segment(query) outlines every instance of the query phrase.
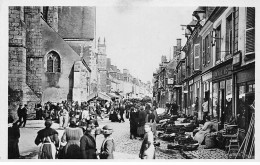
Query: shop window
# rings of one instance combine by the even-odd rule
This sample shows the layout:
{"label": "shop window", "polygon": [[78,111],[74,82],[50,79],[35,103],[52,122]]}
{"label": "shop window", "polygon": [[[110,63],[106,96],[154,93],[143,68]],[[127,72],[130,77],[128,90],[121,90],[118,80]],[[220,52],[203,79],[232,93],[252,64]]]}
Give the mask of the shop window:
{"label": "shop window", "polygon": [[190,107],[193,103],[193,85],[191,85],[190,88]]}
{"label": "shop window", "polygon": [[212,104],[212,108],[213,114],[212,114],[214,118],[218,119],[219,115],[218,99],[218,97],[219,84],[218,83],[214,83],[213,86],[212,96],[213,94],[212,102],[213,100]]}
{"label": "shop window", "polygon": [[60,56],[55,52],[54,51],[50,52],[47,56],[47,72],[60,72],[61,68],[60,70],[60,65],[61,61],[60,60]]}
{"label": "shop window", "polygon": [[231,120],[233,116],[232,109],[232,79],[230,79],[226,81],[226,100],[225,105],[226,103],[225,108],[225,122],[228,122],[228,124]]}
{"label": "shop window", "polygon": [[250,105],[252,105],[255,99],[255,95],[254,90],[255,85],[254,82],[246,82],[248,83],[244,83],[238,84],[238,93],[237,118],[238,127],[245,130],[246,131],[248,129],[251,117],[253,111]]}

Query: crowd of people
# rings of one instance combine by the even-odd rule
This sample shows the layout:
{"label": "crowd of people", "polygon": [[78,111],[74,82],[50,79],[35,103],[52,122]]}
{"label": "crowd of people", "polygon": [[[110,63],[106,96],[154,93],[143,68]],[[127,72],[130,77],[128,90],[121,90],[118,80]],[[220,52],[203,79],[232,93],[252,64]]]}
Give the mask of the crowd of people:
{"label": "crowd of people", "polygon": [[[45,120],[45,128],[39,131],[35,140],[35,144],[40,146],[38,157],[40,159],[110,159],[114,159],[113,153],[115,150],[115,143],[111,135],[113,130],[108,124],[101,129],[99,128],[98,115],[102,121],[104,116],[107,116],[111,122],[125,122],[124,115],[130,122],[130,139],[135,139],[139,136],[143,141],[139,156],[142,159],[151,159],[155,158],[154,140],[156,136],[156,128],[157,114],[155,110],[156,108],[150,103],[146,104],[142,102],[138,102],[126,100],[117,100],[102,102],[95,100],[90,101],[79,104],[75,101],[70,104],[66,101],[59,103],[54,103],[48,102],[43,105],[39,104],[35,105],[36,117],[37,120]],[[15,123],[10,115],[10,126],[8,130],[9,136],[9,159],[20,157],[18,144],[20,135],[20,127],[25,127],[27,118],[28,106],[20,104],[17,113],[19,119]],[[96,135],[103,134],[105,138],[99,153],[96,147]],[[65,130],[60,140],[58,137],[58,131],[50,127],[54,121],[59,123],[59,129]]]}

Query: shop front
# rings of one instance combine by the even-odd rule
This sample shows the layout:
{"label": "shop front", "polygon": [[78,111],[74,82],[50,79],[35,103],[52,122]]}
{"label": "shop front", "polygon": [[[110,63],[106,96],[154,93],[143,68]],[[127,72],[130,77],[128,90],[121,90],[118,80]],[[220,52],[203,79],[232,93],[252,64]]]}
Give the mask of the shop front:
{"label": "shop front", "polygon": [[183,97],[182,95],[183,101],[183,107],[182,105],[183,109],[183,113],[186,114],[187,114],[188,100],[188,87],[187,82],[184,82],[183,85],[183,94],[182,92]]}
{"label": "shop front", "polygon": [[235,83],[236,89],[236,100],[235,105],[236,103],[236,109],[237,123],[239,128],[246,131],[248,130],[249,125],[252,113],[255,110],[251,107],[254,103],[255,99],[255,65],[253,65],[249,68],[247,68],[241,71],[236,73],[236,85]]}
{"label": "shop front", "polygon": [[220,66],[214,70],[212,70],[212,117],[216,119],[220,122],[220,126],[223,127],[224,123],[228,123],[232,118],[233,117],[232,108],[232,65],[233,64],[230,63]]}
{"label": "shop front", "polygon": [[[208,99],[208,113],[209,111],[208,115],[212,117],[213,119],[215,115],[216,117],[216,111],[213,111],[212,104],[213,104],[212,93],[212,72],[210,71],[206,73],[205,73],[202,75],[201,90],[202,91],[201,96],[201,103],[202,101],[202,104],[205,97],[207,101]],[[201,107],[201,112],[199,113],[201,116],[202,119],[203,112],[202,114],[202,109]]]}
{"label": "shop front", "polygon": [[192,115],[192,107],[194,100],[194,81],[192,78],[190,81],[189,79],[188,88],[188,104],[187,113],[185,114],[189,115]]}
{"label": "shop front", "polygon": [[192,107],[193,111],[192,115],[193,115],[197,116],[200,121],[201,117],[201,102],[202,104],[201,95],[201,77],[200,75],[196,75],[198,76],[194,77],[194,86],[193,84],[194,90],[193,102]]}

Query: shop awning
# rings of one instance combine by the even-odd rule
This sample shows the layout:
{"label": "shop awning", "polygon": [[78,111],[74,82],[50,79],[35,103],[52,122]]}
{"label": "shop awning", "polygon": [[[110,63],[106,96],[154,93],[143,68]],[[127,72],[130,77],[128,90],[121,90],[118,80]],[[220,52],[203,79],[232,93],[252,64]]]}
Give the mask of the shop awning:
{"label": "shop awning", "polygon": [[107,93],[99,92],[95,92],[91,94],[87,97],[87,101],[91,100],[92,99],[98,99],[111,101],[111,97],[106,94]]}
{"label": "shop awning", "polygon": [[181,88],[183,86],[181,85],[174,85],[173,88]]}
{"label": "shop awning", "polygon": [[106,94],[112,98],[121,98],[121,96],[117,95],[114,93],[108,93]]}

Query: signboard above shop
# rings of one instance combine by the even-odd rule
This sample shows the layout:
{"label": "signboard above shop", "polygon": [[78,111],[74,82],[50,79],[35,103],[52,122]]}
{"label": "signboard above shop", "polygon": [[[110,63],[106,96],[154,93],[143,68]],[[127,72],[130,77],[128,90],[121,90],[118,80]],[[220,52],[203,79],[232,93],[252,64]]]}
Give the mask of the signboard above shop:
{"label": "signboard above shop", "polygon": [[189,85],[192,85],[193,83],[193,79],[189,81]]}
{"label": "signboard above shop", "polygon": [[213,79],[217,79],[222,78],[228,76],[232,74],[232,64],[228,64],[228,65],[223,66],[217,69],[212,72],[212,77]]}
{"label": "signboard above shop", "polygon": [[168,78],[167,84],[169,85],[173,85],[174,83],[174,78]]}

